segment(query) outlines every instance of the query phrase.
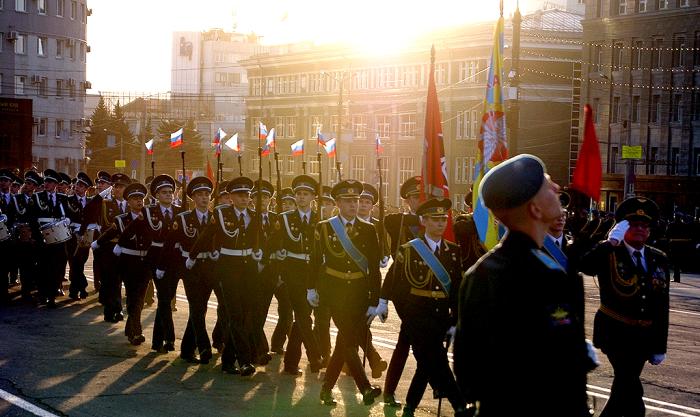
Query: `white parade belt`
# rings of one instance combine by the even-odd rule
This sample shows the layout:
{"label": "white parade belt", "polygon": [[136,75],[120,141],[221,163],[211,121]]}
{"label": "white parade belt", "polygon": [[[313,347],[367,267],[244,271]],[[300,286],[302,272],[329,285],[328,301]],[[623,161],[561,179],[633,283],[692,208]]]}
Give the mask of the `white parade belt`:
{"label": "white parade belt", "polygon": [[147,255],[147,250],[137,250],[125,248],[121,248],[121,253],[124,254],[135,256],[139,256],[143,257]]}
{"label": "white parade belt", "polygon": [[292,252],[287,252],[286,256],[292,258],[300,260],[308,261],[310,258],[311,257],[307,254],[300,254]]}
{"label": "white parade belt", "polygon": [[220,253],[220,254],[230,256],[248,256],[252,254],[252,249],[250,248],[245,249],[241,250],[224,248],[221,248]]}
{"label": "white parade belt", "polygon": [[[197,255],[196,259],[205,259],[209,258],[209,252],[202,252]],[[184,258],[189,258],[190,255],[188,251],[184,251],[181,247],[180,249],[181,253]]]}

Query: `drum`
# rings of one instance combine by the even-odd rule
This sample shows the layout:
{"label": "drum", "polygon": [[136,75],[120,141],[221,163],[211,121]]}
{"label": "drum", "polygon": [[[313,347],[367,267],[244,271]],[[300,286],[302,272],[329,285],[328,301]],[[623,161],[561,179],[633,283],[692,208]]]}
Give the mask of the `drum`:
{"label": "drum", "polygon": [[7,226],[7,216],[5,215],[0,215],[0,241],[4,241],[10,238],[11,236],[10,232]]}
{"label": "drum", "polygon": [[68,241],[71,237],[70,229],[68,224],[64,220],[60,220],[50,223],[48,223],[40,227],[40,231],[43,237],[46,244],[57,244],[62,243]]}

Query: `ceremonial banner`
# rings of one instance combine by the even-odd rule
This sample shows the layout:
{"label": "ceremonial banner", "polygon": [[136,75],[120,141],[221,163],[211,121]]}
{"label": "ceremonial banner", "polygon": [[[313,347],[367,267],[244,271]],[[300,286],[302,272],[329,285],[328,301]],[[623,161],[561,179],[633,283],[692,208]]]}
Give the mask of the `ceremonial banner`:
{"label": "ceremonial banner", "polygon": [[584,139],[577,161],[573,176],[573,181],[570,187],[579,191],[596,201],[600,201],[600,191],[602,183],[602,164],[600,154],[598,141],[593,120],[593,110],[587,103],[584,108],[584,116],[585,120],[584,131]]}

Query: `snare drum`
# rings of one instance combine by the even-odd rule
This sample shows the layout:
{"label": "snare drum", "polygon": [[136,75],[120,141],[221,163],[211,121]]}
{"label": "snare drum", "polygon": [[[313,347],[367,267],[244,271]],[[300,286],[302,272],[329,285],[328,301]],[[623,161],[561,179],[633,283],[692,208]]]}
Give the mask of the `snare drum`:
{"label": "snare drum", "polygon": [[60,220],[50,223],[46,224],[40,227],[40,231],[43,237],[46,244],[55,244],[62,243],[68,241],[71,237],[70,229],[68,224],[64,220]]}
{"label": "snare drum", "polygon": [[10,238],[11,236],[10,232],[7,226],[7,216],[5,215],[0,215],[0,241],[4,241]]}

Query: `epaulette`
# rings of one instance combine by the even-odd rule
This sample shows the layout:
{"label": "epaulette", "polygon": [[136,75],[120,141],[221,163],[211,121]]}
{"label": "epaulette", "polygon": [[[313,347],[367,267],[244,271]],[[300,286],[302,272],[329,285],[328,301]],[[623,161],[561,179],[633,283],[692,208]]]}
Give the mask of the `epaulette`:
{"label": "epaulette", "polygon": [[663,251],[657,248],[650,246],[646,246],[646,247],[649,251],[655,255],[667,258],[667,254]]}
{"label": "epaulette", "polygon": [[230,204],[220,204],[216,206],[215,205],[214,210],[217,210],[228,207],[232,207],[231,206]]}
{"label": "epaulette", "polygon": [[367,224],[372,225],[372,223],[362,219],[358,217],[356,217],[356,220],[361,221],[359,222]]}

